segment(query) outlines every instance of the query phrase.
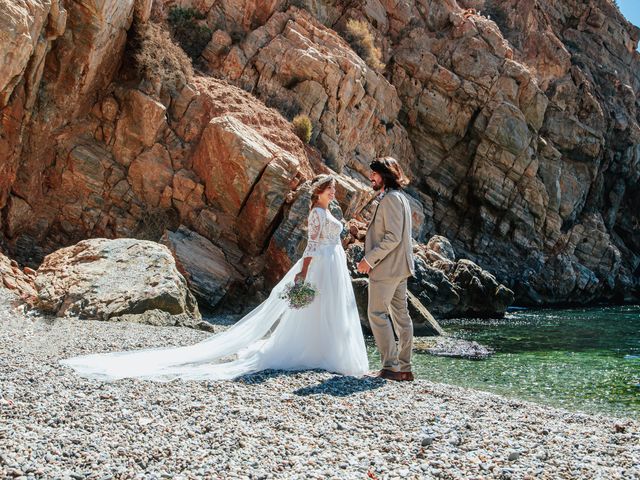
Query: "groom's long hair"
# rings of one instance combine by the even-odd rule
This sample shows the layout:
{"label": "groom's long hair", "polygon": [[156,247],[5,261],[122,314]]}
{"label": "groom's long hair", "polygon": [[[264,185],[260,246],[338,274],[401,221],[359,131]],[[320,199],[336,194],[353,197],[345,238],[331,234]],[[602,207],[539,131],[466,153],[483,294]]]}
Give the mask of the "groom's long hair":
{"label": "groom's long hair", "polygon": [[404,173],[397,160],[392,157],[382,157],[371,161],[370,166],[371,170],[380,174],[384,183],[385,189],[401,189],[409,184],[409,180]]}

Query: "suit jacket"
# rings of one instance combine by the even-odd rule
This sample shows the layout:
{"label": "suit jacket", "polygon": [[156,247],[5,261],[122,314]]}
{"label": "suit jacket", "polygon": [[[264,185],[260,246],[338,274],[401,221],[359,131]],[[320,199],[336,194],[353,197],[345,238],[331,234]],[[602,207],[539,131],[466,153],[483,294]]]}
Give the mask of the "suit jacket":
{"label": "suit jacket", "polygon": [[365,259],[372,267],[368,278],[375,280],[389,278],[402,278],[411,276],[415,273],[414,266],[412,240],[411,236],[412,228],[411,209],[408,201],[404,194],[396,190],[389,190],[380,202],[369,225],[365,241]]}

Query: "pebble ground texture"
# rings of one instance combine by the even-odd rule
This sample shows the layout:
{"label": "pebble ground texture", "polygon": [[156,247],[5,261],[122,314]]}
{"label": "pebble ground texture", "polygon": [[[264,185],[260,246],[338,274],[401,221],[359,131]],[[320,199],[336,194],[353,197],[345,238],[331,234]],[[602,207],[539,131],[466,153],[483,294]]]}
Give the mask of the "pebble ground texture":
{"label": "pebble ground texture", "polygon": [[155,327],[136,324],[23,317],[0,307],[0,478],[41,479],[161,479],[241,478],[246,479],[405,479],[409,478],[482,479],[640,479],[640,423],[636,420],[574,413],[420,379],[413,383],[344,377],[317,371],[292,373],[269,371],[235,381],[213,382],[174,381],[163,383],[127,379],[109,383],[83,379],[56,362],[71,355],[147,347],[190,344],[206,337],[209,333],[176,327]]}

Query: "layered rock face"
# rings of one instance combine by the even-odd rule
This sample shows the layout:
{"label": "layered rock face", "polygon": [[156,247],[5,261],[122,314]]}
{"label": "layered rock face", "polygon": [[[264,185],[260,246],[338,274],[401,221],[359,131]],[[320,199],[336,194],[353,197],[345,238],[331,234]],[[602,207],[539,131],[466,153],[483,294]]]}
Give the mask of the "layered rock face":
{"label": "layered rock face", "polygon": [[[316,145],[329,160],[338,158],[330,148],[335,145],[344,155],[332,164],[360,169],[363,158],[384,154],[397,154],[410,168],[419,199],[430,222],[425,234],[440,234],[450,239],[458,252],[491,271],[517,293],[517,302],[527,304],[581,303],[599,300],[631,301],[637,299],[640,261],[637,220],[639,164],[638,92],[639,82],[638,29],[628,24],[610,1],[450,1],[436,2],[367,2],[359,7],[300,2],[309,14],[275,3],[268,20],[261,22],[251,3],[243,4],[246,21],[235,26],[245,36],[221,49],[214,46],[223,33],[218,32],[204,56],[210,69],[246,87],[262,98],[276,97],[291,100],[318,125]],[[366,20],[383,50],[387,68],[381,75],[342,52],[349,47],[340,42],[319,23],[344,32],[347,17]],[[355,132],[341,125],[345,104],[356,124],[363,107],[371,104],[371,120]],[[211,25],[227,28],[221,18],[232,9],[223,1],[212,16]],[[365,93],[351,106],[352,93],[363,88]],[[328,75],[338,63],[341,68],[335,76]],[[372,73],[359,76],[362,67]],[[383,96],[366,95],[372,90]]]}
{"label": "layered rock face", "polygon": [[[95,5],[84,1],[59,3],[35,0],[6,9],[8,14],[3,47],[19,47],[24,58],[5,57],[2,97],[2,131],[0,147],[3,153],[0,198],[2,235],[12,256],[35,268],[49,252],[89,237],[131,237],[158,240],[167,228],[175,229],[182,224],[218,245],[231,278],[261,276],[261,270],[249,269],[248,264],[264,250],[281,217],[287,194],[314,174],[301,141],[292,132],[289,122],[244,91],[214,78],[199,77],[168,92],[164,84],[156,85],[130,75],[132,57],[126,48],[136,48],[131,26],[135,16],[138,27],[148,15],[149,2],[109,0]],[[25,30],[36,40],[49,39],[40,51],[26,49]],[[211,301],[222,299],[230,282],[226,278]]]}
{"label": "layered rock face", "polygon": [[[164,22],[173,2],[121,0],[1,0],[0,59],[0,234],[11,255],[23,264],[37,266],[48,252],[90,237],[134,237],[158,240],[165,231],[185,227],[180,237],[165,239],[180,259],[205,250],[216,258],[210,268],[223,270],[252,293],[265,291],[302,252],[309,191],[304,181],[329,168],[339,172],[338,201],[346,220],[369,218],[373,197],[365,179],[367,163],[375,156],[395,155],[410,173],[414,236],[420,243],[438,234],[450,239],[460,266],[459,281],[482,278],[482,268],[515,292],[517,304],[584,303],[601,300],[631,301],[639,298],[640,130],[638,126],[638,33],[607,0],[564,2],[550,0],[370,2],[357,6],[312,2],[192,1],[179,2],[200,9],[213,35],[197,62],[202,73],[170,85],[159,75],[144,79],[137,70],[135,31],[148,21]],[[383,53],[384,70],[371,68],[342,37],[350,18],[365,21]],[[193,260],[185,260],[193,269],[197,295],[219,303],[234,282],[203,283]],[[304,145],[294,134],[286,117],[306,113],[313,122],[312,146]]]}

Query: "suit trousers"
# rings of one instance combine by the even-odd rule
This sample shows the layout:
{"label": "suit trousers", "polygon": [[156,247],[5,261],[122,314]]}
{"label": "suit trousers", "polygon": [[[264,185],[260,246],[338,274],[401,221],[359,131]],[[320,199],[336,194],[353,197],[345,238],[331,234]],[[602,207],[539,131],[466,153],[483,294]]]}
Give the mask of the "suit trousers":
{"label": "suit trousers", "polygon": [[[368,319],[378,348],[380,352],[383,369],[406,372],[411,371],[411,360],[413,341],[413,324],[408,312],[407,278],[369,280],[368,301]],[[394,336],[394,328],[398,338],[398,346]]]}

